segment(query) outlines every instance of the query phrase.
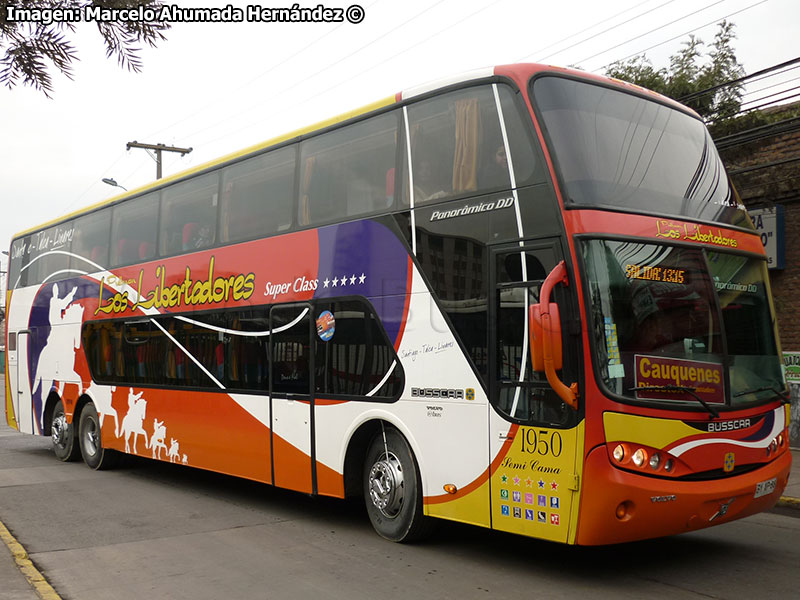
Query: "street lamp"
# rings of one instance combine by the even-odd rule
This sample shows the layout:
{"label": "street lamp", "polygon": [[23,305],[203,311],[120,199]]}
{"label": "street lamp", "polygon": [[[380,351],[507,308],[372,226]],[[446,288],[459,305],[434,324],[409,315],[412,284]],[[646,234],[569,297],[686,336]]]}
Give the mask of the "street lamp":
{"label": "street lamp", "polygon": [[125,187],[119,184],[112,178],[102,178],[102,182],[107,184],[113,187],[118,187],[124,190],[125,191],[129,191]]}

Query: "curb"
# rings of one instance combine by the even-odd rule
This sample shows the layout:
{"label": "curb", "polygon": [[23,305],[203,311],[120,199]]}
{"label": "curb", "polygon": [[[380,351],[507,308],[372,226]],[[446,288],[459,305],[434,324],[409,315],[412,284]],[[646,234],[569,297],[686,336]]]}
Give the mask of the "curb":
{"label": "curb", "polygon": [[0,520],[0,538],[9,549],[13,556],[17,566],[39,597],[43,600],[63,600],[33,564],[23,546],[18,542]]}
{"label": "curb", "polygon": [[800,509],[800,498],[796,498],[787,496],[782,496],[776,504],[777,507],[797,509]]}

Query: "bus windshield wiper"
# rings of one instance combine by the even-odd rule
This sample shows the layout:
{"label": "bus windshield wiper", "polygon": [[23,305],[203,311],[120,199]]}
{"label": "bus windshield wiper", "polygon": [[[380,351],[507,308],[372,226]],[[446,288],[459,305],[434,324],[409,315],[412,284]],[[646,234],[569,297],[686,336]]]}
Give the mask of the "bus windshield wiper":
{"label": "bus windshield wiper", "polygon": [[741,392],[734,394],[734,397],[739,397],[744,395],[766,391],[771,391],[775,393],[781,400],[785,404],[789,404],[791,401],[791,396],[773,386],[764,386],[752,389]]}
{"label": "bus windshield wiper", "polygon": [[662,385],[658,386],[640,386],[629,388],[629,391],[649,391],[684,392],[689,394],[694,398],[715,418],[719,418],[719,412],[699,396],[696,392],[696,388],[692,387],[675,385]]}

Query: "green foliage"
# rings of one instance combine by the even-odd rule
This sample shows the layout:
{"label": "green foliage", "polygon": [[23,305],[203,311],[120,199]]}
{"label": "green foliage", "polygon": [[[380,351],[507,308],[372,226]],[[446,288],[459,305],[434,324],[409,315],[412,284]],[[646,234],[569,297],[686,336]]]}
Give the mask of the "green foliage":
{"label": "green foliage", "polygon": [[641,55],[627,61],[614,63],[606,71],[606,75],[642,86],[682,102],[696,111],[709,122],[717,122],[726,120],[737,114],[741,105],[743,84],[727,85],[705,93],[700,93],[744,76],[744,69],[736,58],[732,43],[735,38],[734,24],[723,20],[709,50],[704,56],[702,52],[703,41],[692,35],[682,44],[682,48],[670,58],[669,68],[655,69],[649,59]]}
{"label": "green foliage", "polygon": [[[51,76],[48,70],[48,63],[68,78],[73,78],[72,64],[78,59],[77,51],[70,40],[70,34],[75,32],[76,21],[48,22],[46,18],[39,22],[8,21],[8,7],[37,11],[44,15],[52,15],[54,10],[82,11],[85,7],[94,6],[106,9],[135,9],[142,6],[159,10],[164,4],[159,0],[0,0],[0,83],[12,89],[17,84],[28,85],[50,97],[53,90]],[[166,39],[163,32],[171,27],[168,23],[160,21],[117,20],[99,21],[94,22],[105,44],[107,57],[115,56],[121,66],[135,72],[140,72],[142,64],[138,53],[142,44],[147,44],[153,47]]]}

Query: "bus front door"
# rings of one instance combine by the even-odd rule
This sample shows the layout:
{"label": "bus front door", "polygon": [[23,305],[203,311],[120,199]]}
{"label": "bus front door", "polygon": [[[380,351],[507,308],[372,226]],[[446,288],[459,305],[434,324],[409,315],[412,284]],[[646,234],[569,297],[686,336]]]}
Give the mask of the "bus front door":
{"label": "bus front door", "polygon": [[272,475],[273,485],[307,493],[314,493],[313,428],[312,364],[313,359],[311,342],[312,326],[310,305],[304,304],[273,307],[270,314],[271,342],[270,359],[270,376]]}
{"label": "bus front door", "polygon": [[[528,308],[539,301],[539,291],[545,278],[562,258],[559,241],[543,241],[497,249],[492,253],[491,286],[493,297],[490,306],[490,384],[492,407],[490,419],[491,479],[491,505],[492,525],[495,529],[562,542],[573,540],[577,507],[578,473],[576,459],[581,441],[574,411],[563,402],[548,383],[544,373],[532,370],[529,342]],[[565,306],[561,311],[562,319],[569,312]]]}
{"label": "bus front door", "polygon": [[30,331],[24,330],[17,332],[9,333],[9,347],[7,348],[10,389],[17,430],[24,433],[35,433],[34,415],[28,371],[29,367],[28,360],[28,351]]}

